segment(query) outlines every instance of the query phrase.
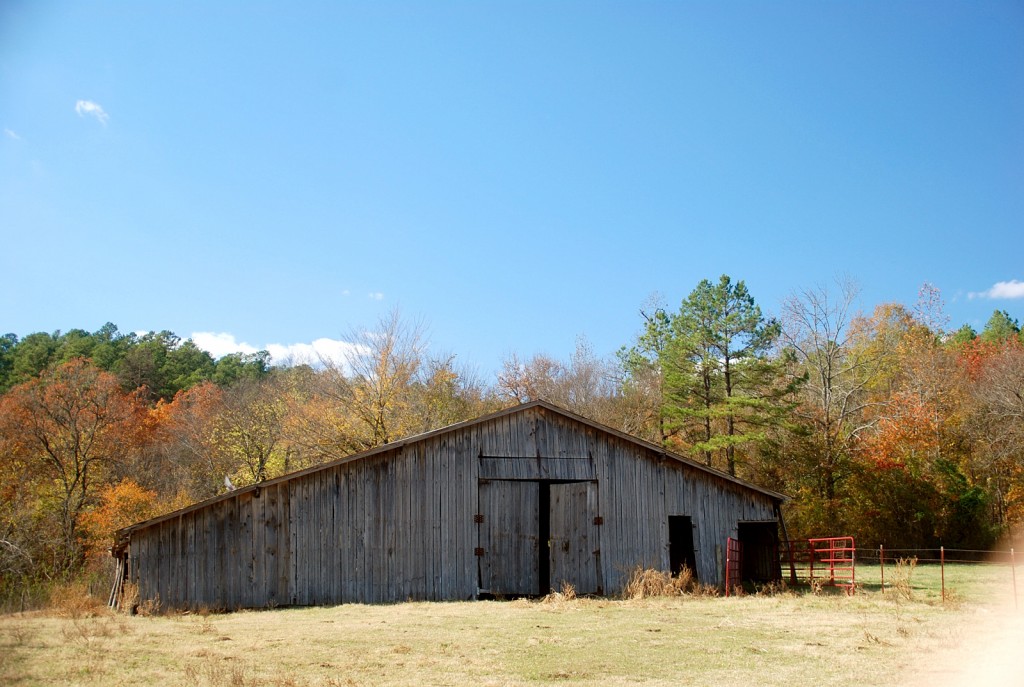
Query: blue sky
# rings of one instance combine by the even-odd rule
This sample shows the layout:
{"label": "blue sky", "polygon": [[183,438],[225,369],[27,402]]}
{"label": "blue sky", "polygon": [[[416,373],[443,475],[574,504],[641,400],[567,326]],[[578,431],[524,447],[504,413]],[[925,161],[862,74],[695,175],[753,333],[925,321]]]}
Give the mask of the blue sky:
{"label": "blue sky", "polygon": [[5,2],[0,3],[0,330],[19,334],[116,324],[124,331],[168,329],[184,337],[208,333],[258,349],[339,339],[394,309],[428,324],[433,348],[489,375],[507,354],[568,356],[582,334],[600,356],[631,342],[640,326],[639,309],[653,292],[674,308],[701,278],[742,278],[768,314],[790,293],[848,275],[860,283],[864,309],[892,300],[912,305],[923,281],[941,289],[952,324],[982,327],[996,308],[1024,321],[1024,7],[1020,2],[415,2]]}

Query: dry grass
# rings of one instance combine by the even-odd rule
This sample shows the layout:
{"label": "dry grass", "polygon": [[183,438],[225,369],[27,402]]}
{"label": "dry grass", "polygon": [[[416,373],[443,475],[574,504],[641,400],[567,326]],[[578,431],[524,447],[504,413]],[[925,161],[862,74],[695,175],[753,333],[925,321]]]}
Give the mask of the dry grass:
{"label": "dry grass", "polygon": [[698,583],[691,570],[685,566],[676,577],[667,572],[645,568],[638,566],[631,571],[621,595],[623,599],[632,600],[639,600],[652,597],[668,597],[688,595],[697,596],[718,596],[717,588]]}
{"label": "dry grass", "polygon": [[892,583],[895,591],[898,595],[908,601],[913,600],[913,589],[912,578],[918,562],[917,556],[909,558],[900,558],[896,560],[894,579]]}
{"label": "dry grass", "polygon": [[966,640],[1014,639],[1017,647],[1024,641],[1024,613],[1007,615],[988,601],[1008,587],[1007,570],[980,569],[955,573],[961,605],[944,605],[932,584],[935,573],[919,565],[913,576],[913,599],[878,589],[867,571],[857,576],[864,586],[857,595],[793,593],[723,598],[685,594],[654,596],[647,592],[678,584],[643,575],[644,597],[618,600],[578,598],[568,585],[543,601],[431,603],[274,610],[261,612],[169,614],[145,617],[108,613],[35,613],[0,617],[0,685],[217,685],[302,687],[324,685],[629,685],[726,684],[790,685],[798,683],[896,685],[935,684],[937,676],[962,667],[966,662],[950,654]]}
{"label": "dry grass", "polygon": [[73,582],[56,586],[50,592],[49,606],[50,612],[61,617],[76,619],[94,617],[106,612],[106,600],[90,595],[87,586],[84,582]]}

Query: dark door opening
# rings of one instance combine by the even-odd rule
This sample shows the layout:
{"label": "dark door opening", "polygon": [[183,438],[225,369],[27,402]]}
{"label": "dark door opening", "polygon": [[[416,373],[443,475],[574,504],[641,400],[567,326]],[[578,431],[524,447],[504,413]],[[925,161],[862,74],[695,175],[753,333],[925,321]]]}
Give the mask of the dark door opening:
{"label": "dark door opening", "polygon": [[546,595],[551,591],[549,583],[551,565],[550,556],[551,534],[550,527],[551,521],[550,517],[551,489],[550,482],[543,482],[539,483],[540,491],[539,496],[538,567],[537,594]]}
{"label": "dark door opening", "polygon": [[692,573],[695,580],[697,578],[696,557],[694,542],[692,517],[678,515],[669,517],[669,538],[670,570],[673,575],[677,575],[685,565]]}
{"label": "dark door opening", "polygon": [[777,521],[768,522],[742,522],[738,524],[738,539],[742,544],[743,552],[741,576],[743,581],[760,582],[771,582],[781,579],[781,571],[779,553],[778,528]]}

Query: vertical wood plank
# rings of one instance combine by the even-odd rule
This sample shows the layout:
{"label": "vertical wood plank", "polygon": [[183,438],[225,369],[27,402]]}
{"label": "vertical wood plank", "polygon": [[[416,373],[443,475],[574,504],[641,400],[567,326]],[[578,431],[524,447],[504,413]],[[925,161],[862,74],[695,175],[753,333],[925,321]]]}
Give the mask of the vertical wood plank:
{"label": "vertical wood plank", "polygon": [[255,493],[252,502],[252,534],[253,538],[252,551],[253,577],[253,604],[257,607],[265,607],[268,603],[265,562],[266,558],[266,517],[267,487],[258,487],[258,497]]}
{"label": "vertical wood plank", "polygon": [[253,542],[253,493],[249,491],[240,495],[239,501],[240,521],[240,548],[241,552],[240,561],[241,579],[242,587],[241,591],[242,607],[253,608],[255,603],[254,588],[255,583],[253,563],[254,559]]}
{"label": "vertical wood plank", "polygon": [[225,534],[225,516],[227,500],[223,500],[212,505],[211,510],[213,517],[213,549],[208,553],[213,559],[213,572],[211,584],[211,597],[207,603],[214,609],[225,609],[226,586],[224,574],[227,555],[227,542]]}
{"label": "vertical wood plank", "polygon": [[301,504],[301,477],[288,481],[289,552],[288,572],[289,576],[288,588],[289,604],[294,605],[299,605],[297,580],[299,573],[298,566],[300,518],[298,511]]}
{"label": "vertical wood plank", "polygon": [[342,602],[343,592],[343,573],[341,565],[342,555],[342,545],[343,497],[343,486],[342,468],[336,466],[329,470],[330,481],[331,523],[328,573],[331,581],[331,604],[338,604]]}
{"label": "vertical wood plank", "polygon": [[290,487],[288,482],[284,482],[279,485],[278,494],[278,507],[277,511],[278,525],[277,543],[279,548],[278,555],[278,564],[275,572],[277,579],[278,603],[288,606],[291,602],[290,574],[291,556],[290,511],[289,507],[290,497]]}
{"label": "vertical wood plank", "polygon": [[315,518],[313,524],[314,546],[311,551],[314,579],[311,602],[314,605],[324,604],[327,595],[325,575],[324,555],[326,546],[327,514],[328,505],[326,496],[325,479],[324,471],[319,471],[312,474],[313,490],[312,495]]}
{"label": "vertical wood plank", "polygon": [[441,579],[443,562],[442,549],[442,531],[445,526],[442,513],[443,491],[442,464],[438,454],[436,440],[423,443],[428,474],[428,490],[425,506],[430,524],[429,542],[426,553],[428,566],[427,595],[430,600],[442,600]]}
{"label": "vertical wood plank", "polygon": [[454,516],[450,496],[453,492],[452,483],[455,478],[448,450],[448,438],[443,436],[433,441],[439,468],[438,472],[440,481],[440,516],[441,522],[440,561],[440,599],[449,600],[453,598],[453,581],[452,568],[455,563],[455,552],[453,542],[453,520]]}
{"label": "vertical wood plank", "polygon": [[267,485],[265,492],[266,497],[264,505],[265,528],[264,555],[264,576],[266,588],[266,605],[273,607],[283,604],[278,586],[280,579],[278,567],[281,553],[280,538],[281,533],[279,511],[279,484]]}
{"label": "vertical wood plank", "polygon": [[227,540],[225,548],[226,556],[224,570],[226,592],[225,597],[225,610],[234,610],[241,606],[239,595],[240,584],[239,575],[239,533],[237,495],[233,495],[226,500],[225,519],[225,535]]}
{"label": "vertical wood plank", "polygon": [[358,579],[357,570],[356,546],[359,535],[359,527],[357,522],[355,505],[357,496],[357,492],[361,490],[361,486],[355,478],[355,468],[346,466],[343,472],[344,478],[344,514],[343,531],[344,541],[342,561],[343,583],[343,591],[342,602],[351,603],[358,600],[355,584]]}
{"label": "vertical wood plank", "polygon": [[312,571],[311,550],[313,545],[311,532],[314,515],[311,508],[311,482],[310,475],[304,475],[299,480],[296,493],[297,501],[295,508],[296,516],[296,546],[297,550],[296,577],[295,583],[297,603],[304,606],[311,604],[310,588]]}
{"label": "vertical wood plank", "polygon": [[218,599],[217,586],[217,561],[219,553],[219,542],[216,529],[216,503],[211,507],[204,508],[200,511],[203,515],[203,532],[204,548],[201,553],[204,563],[204,576],[202,594],[199,603],[209,608],[216,608]]}

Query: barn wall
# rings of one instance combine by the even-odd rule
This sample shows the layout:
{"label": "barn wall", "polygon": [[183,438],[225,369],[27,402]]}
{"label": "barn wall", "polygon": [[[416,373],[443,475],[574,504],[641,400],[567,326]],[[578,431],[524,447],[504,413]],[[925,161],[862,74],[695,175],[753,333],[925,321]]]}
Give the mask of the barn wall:
{"label": "barn wall", "polygon": [[637,566],[667,570],[669,566],[668,516],[687,515],[693,519],[698,579],[705,583],[718,585],[724,582],[724,548],[727,537],[736,537],[738,521],[775,521],[774,501],[768,496],[711,473],[686,465],[646,447],[577,422],[571,418],[539,408],[513,417],[530,435],[529,424],[534,421],[537,446],[547,455],[563,458],[592,459],[598,484],[602,525],[599,529],[603,580],[609,593],[621,589],[632,569]]}
{"label": "barn wall", "polygon": [[138,583],[142,599],[157,598],[166,606],[227,608],[475,598],[487,564],[489,523],[476,522],[482,480],[587,482],[586,508],[599,516],[599,527],[588,514],[598,585],[608,594],[619,590],[633,566],[669,569],[668,516],[685,514],[693,519],[698,579],[713,584],[722,583],[722,554],[727,536],[736,536],[738,521],[773,521],[775,516],[771,497],[540,406],[466,425],[358,459],[268,483],[257,490],[245,490],[132,532],[129,551],[131,578]]}

